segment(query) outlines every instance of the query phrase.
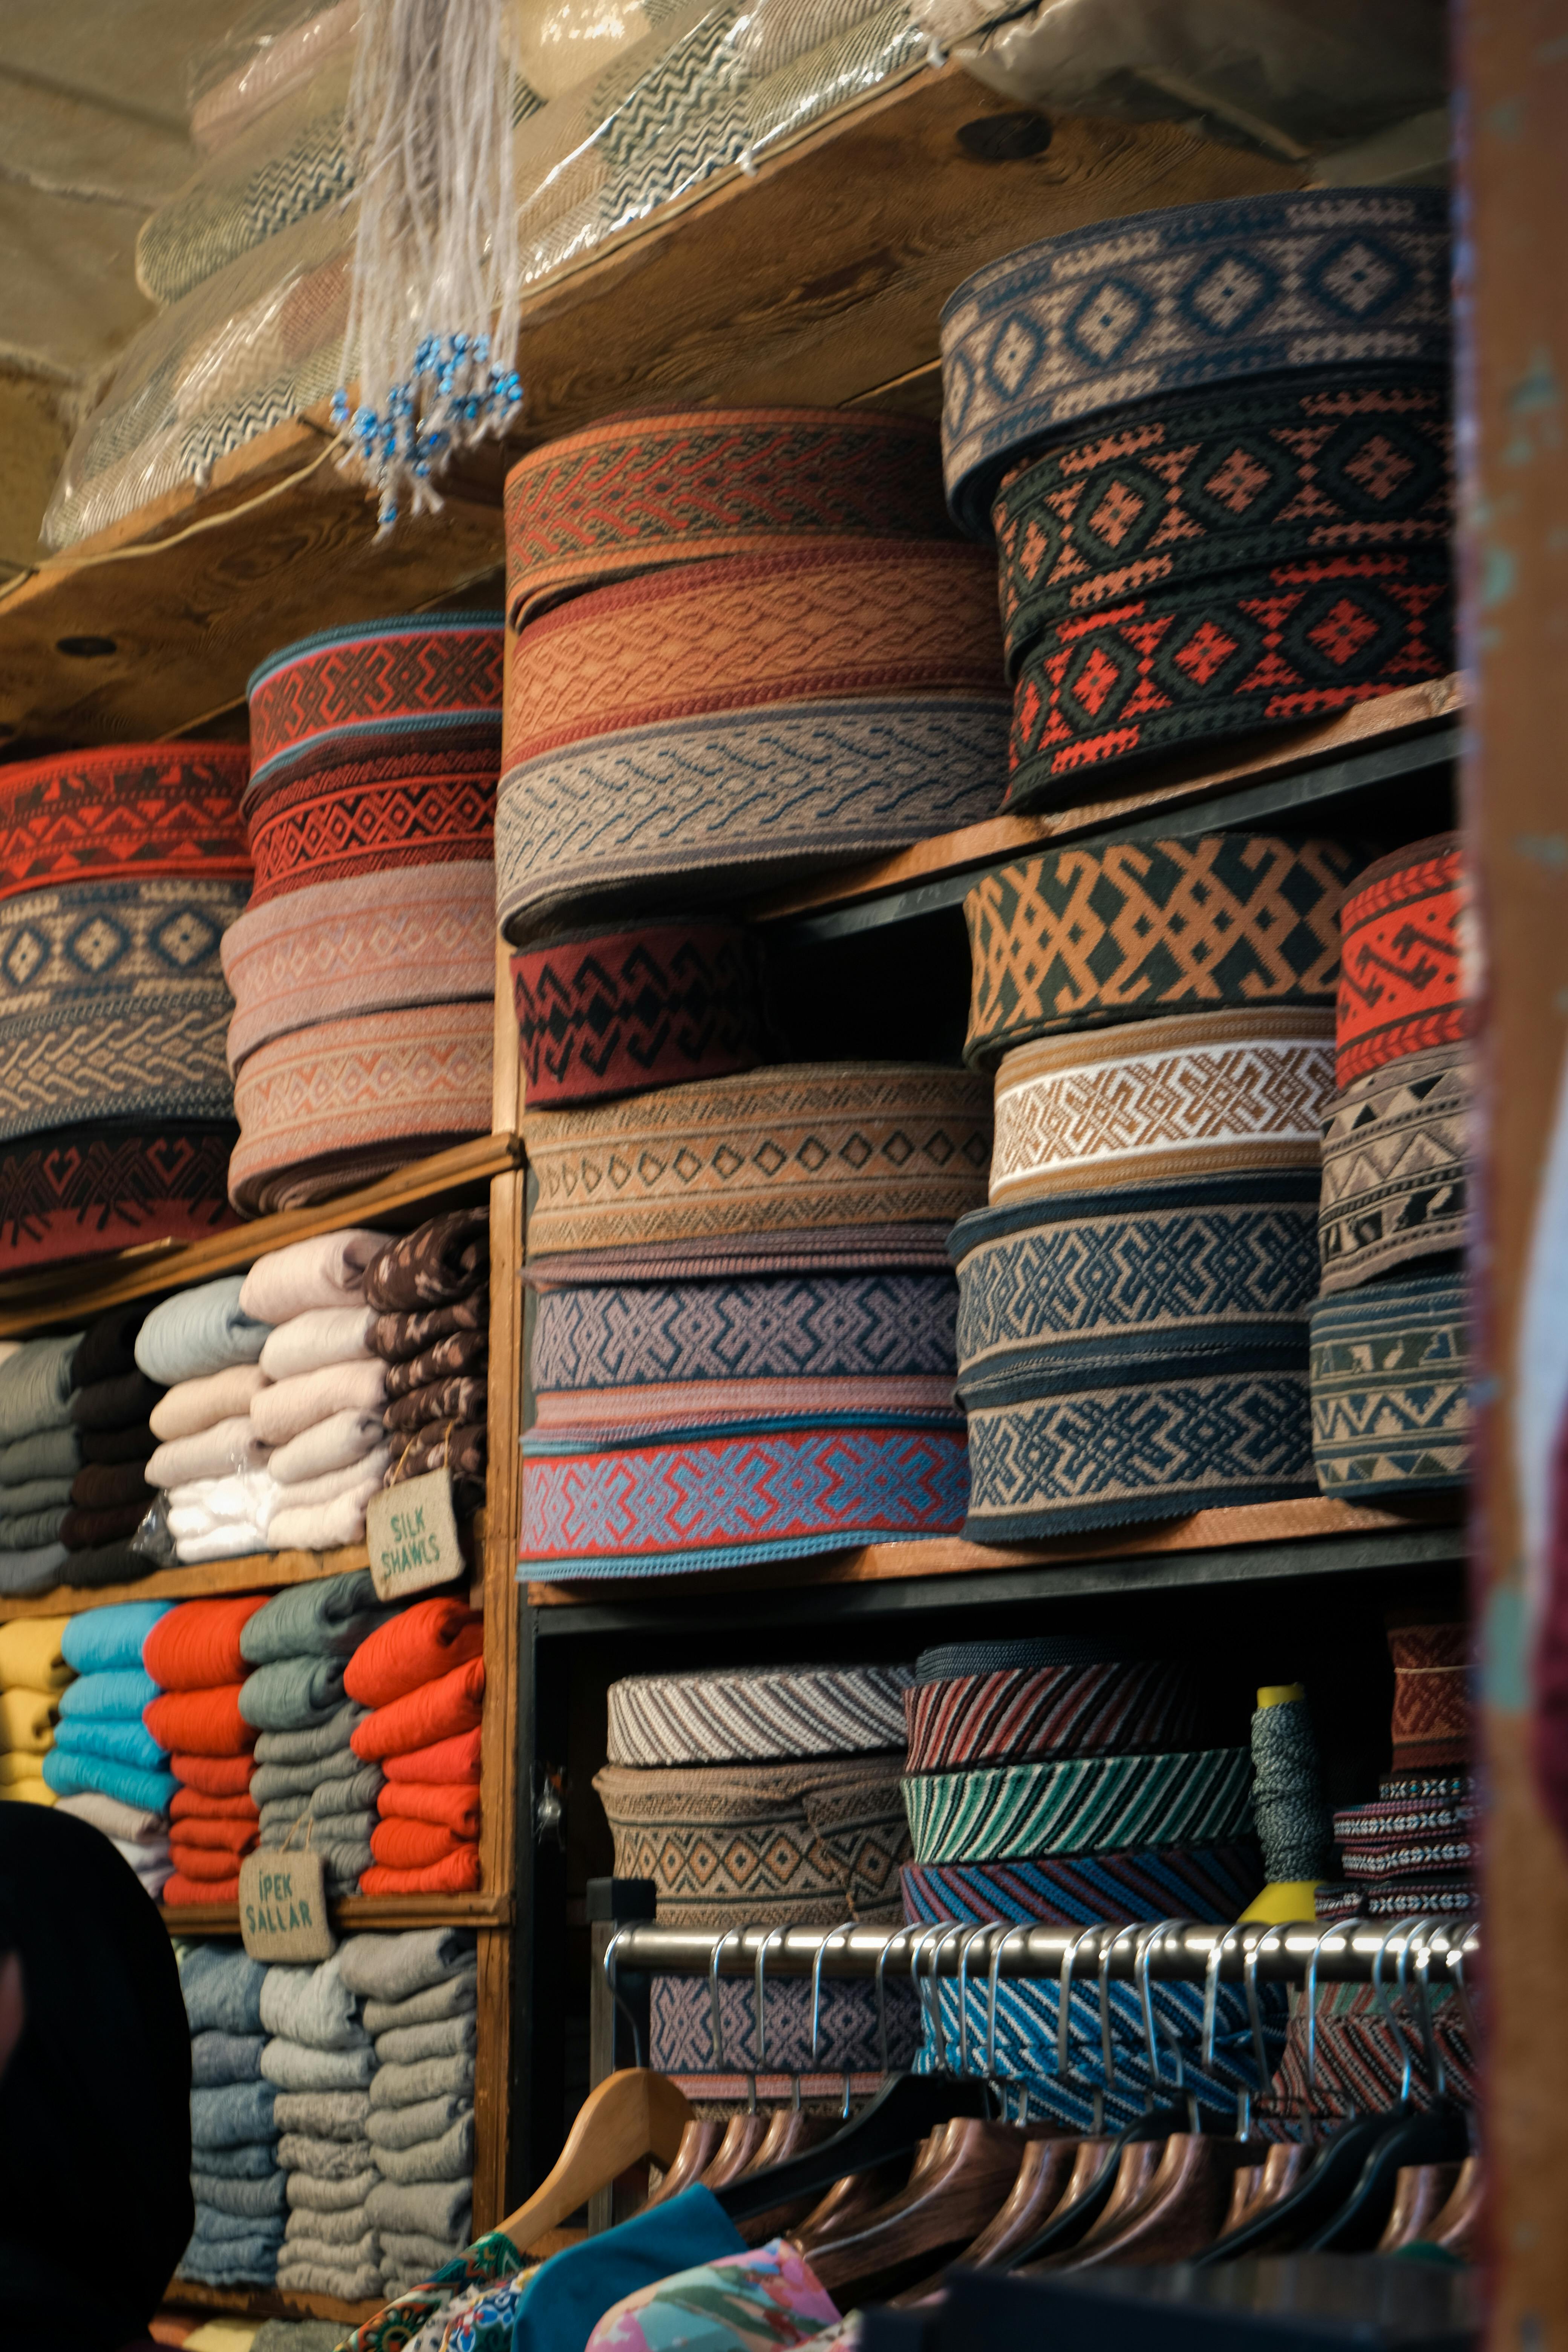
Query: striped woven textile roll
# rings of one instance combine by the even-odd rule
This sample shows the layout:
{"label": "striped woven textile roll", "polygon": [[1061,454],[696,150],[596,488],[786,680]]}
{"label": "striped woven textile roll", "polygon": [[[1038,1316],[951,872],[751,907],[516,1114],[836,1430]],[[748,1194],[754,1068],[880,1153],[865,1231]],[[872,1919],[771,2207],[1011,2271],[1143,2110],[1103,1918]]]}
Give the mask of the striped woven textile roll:
{"label": "striped woven textile roll", "polygon": [[106,746],[0,767],[0,898],[80,881],[184,877],[248,880],[251,866],[238,806],[248,772],[248,754],[242,745],[184,742]]}
{"label": "striped woven textile roll", "polygon": [[980,1202],[990,1153],[990,1119],[985,1084],[967,1074],[919,1065],[844,1063],[793,1066],[702,1084],[684,1085],[607,1106],[524,1118],[522,1133],[540,1187],[530,1226],[531,1254],[563,1253],[821,1228],[952,1220]]}
{"label": "striped woven textile roll", "polygon": [[566,595],[657,567],[813,547],[826,539],[942,539],[951,530],[942,499],[939,440],[924,420],[842,408],[744,407],[680,411],[606,420],[551,441],[523,457],[508,474],[504,495],[508,615],[519,628]]}
{"label": "striped woven textile roll", "polygon": [[1261,1889],[1265,1878],[1260,1850],[1253,1838],[1229,1843],[1167,1846],[1047,1859],[1005,1858],[983,1864],[907,1864],[901,1874],[906,1918],[911,1924],[985,1920],[1048,1925],[1118,1924],[1169,1918],[1228,1922],[1237,1919]]}
{"label": "striped woven textile roll", "polygon": [[234,1104],[242,1132],[230,1165],[230,1198],[243,1213],[255,1214],[309,1204],[491,1129],[493,1007],[485,1001],[421,1006],[330,1022],[276,1039],[248,1055],[234,1086]]}
{"label": "striped woven textile roll", "polygon": [[1252,1833],[1250,1754],[1244,1748],[1223,1748],[1153,1755],[1112,1756],[909,1776],[902,1784],[917,1864],[975,1864],[1002,1858],[1097,1853],[1145,1846],[1230,1842]]}
{"label": "striped woven textile roll", "polygon": [[753,1977],[719,1979],[720,2041],[715,2043],[710,1988],[706,1979],[654,1974],[649,1993],[649,2065],[678,2077],[731,2073],[853,2074],[908,2069],[920,2045],[920,2013],[914,1989],[898,1978],[884,1982],[881,2016],[874,1985],[866,1979],[834,1979],[824,1972],[819,1985],[815,2048],[813,2039],[813,1987],[810,1978],[764,1978],[763,2041],[759,2044]]}
{"label": "striped woven textile roll", "polygon": [[555,1108],[749,1070],[765,1058],[759,972],[750,933],[738,922],[695,919],[642,922],[633,928],[560,940],[512,956],[510,968],[528,1105],[532,1108]]}
{"label": "striped woven textile roll", "polygon": [[1474,1091],[1474,1072],[1469,1046],[1452,1043],[1401,1056],[1354,1080],[1339,1094],[1325,1122],[1319,1235],[1324,1295],[1345,1291],[1401,1265],[1460,1250],[1466,1243],[1468,1206],[1468,1138]]}
{"label": "striped woven textile roll", "polygon": [[1073,845],[992,870],[982,877],[963,900],[972,956],[972,991],[965,1060],[985,1069],[1016,1045],[1047,1034],[1208,1008],[1332,1003],[1339,969],[1339,911],[1345,887],[1363,862],[1352,848],[1329,839],[1291,842],[1263,835],[1221,834],[1182,840]]}
{"label": "striped woven textile roll", "polygon": [[237,1005],[226,1044],[230,1066],[237,1069],[250,1053],[272,1040],[323,1023],[433,1003],[494,997],[494,868],[486,862],[437,864],[306,886],[247,911],[224,935],[223,969]]}
{"label": "striped woven textile roll", "polygon": [[1470,1690],[1472,1665],[1470,1631],[1464,1622],[1394,1622],[1388,1626],[1388,1642],[1394,1672],[1394,1694],[1391,1730],[1394,1769],[1402,1796],[1415,1788],[1429,1789],[1434,1775],[1451,1788],[1453,1776],[1467,1772],[1473,1744]]}
{"label": "striped woven textile roll", "polygon": [[1347,1882],[1320,1885],[1315,1896],[1315,1916],[1319,1922],[1332,1922],[1358,1916],[1374,1919],[1475,1918],[1480,1910],[1479,1897],[1471,1871],[1467,1865],[1446,1874],[1436,1869],[1418,1881],[1388,1881],[1367,1885]]}
{"label": "striped woven textile roll", "polygon": [[647,1768],[757,1761],[892,1750],[904,1738],[904,1696],[911,1673],[907,1664],[734,1668],[702,1674],[637,1676],[609,1685],[607,1760],[611,1765]]}
{"label": "striped woven textile roll", "polygon": [[90,1125],[45,1130],[0,1149],[0,1271],[11,1273],[92,1257],[153,1242],[197,1240],[237,1221],[227,1199],[227,1169],[236,1130],[231,1123],[95,1121]]}
{"label": "striped woven textile roll", "polygon": [[1002,1061],[995,1082],[995,1136],[988,1194],[993,1204],[1104,1186],[1164,1182],[1250,1171],[1318,1168],[1322,1122],[1333,1085],[1330,1017],[1310,1007],[1265,1006],[1172,1015],[1102,1032],[1040,1041],[1013,1049]]}
{"label": "striped woven textile roll", "polygon": [[936,1375],[886,1374],[859,1377],[714,1379],[678,1378],[665,1382],[538,1392],[534,1429],[543,1445],[560,1437],[579,1445],[606,1445],[630,1440],[712,1433],[720,1424],[746,1430],[816,1422],[837,1425],[901,1419],[952,1421],[952,1379],[947,1372]]}
{"label": "striped woven textile roll", "polygon": [[957,1287],[947,1276],[890,1273],[768,1277],[656,1285],[596,1285],[546,1291],[538,1299],[530,1360],[535,1394],[725,1381],[866,1380],[894,1374],[954,1377]]}
{"label": "striped woven textile roll", "polygon": [[910,1855],[909,1832],[900,1792],[900,1753],[722,1768],[640,1771],[607,1765],[593,1780],[613,1832],[616,1875],[654,1880],[660,1922],[693,1928],[757,1926],[837,1926],[847,1918],[901,1925],[899,1869]]}
{"label": "striped woven textile roll", "polygon": [[1470,1423],[1468,1390],[1472,1373],[1462,1277],[1440,1274],[1381,1283],[1319,1301],[1310,1315],[1310,1367],[1313,1459],[1323,1493],[1358,1502],[1460,1487],[1467,1476]]}
{"label": "striped woven textile roll", "polygon": [[433,747],[341,760],[322,769],[285,774],[251,790],[245,808],[255,873],[252,910],[282,893],[437,863],[488,863],[494,855],[498,754],[493,747],[464,750]]}
{"label": "striped woven textile roll", "polygon": [[944,463],[950,507],[963,528],[984,538],[995,486],[1010,460],[1058,439],[1086,416],[1109,417],[1130,404],[1196,387],[1272,379],[1305,367],[1334,368],[1344,380],[1385,379],[1391,362],[1445,367],[1449,341],[1449,242],[1447,202],[1441,191],[1373,189],[1288,192],[1170,208],[1098,223],[1005,256],[961,284],[942,312]]}
{"label": "striped woven textile roll", "polygon": [[1412,845],[1374,864],[1361,875],[1342,908],[1342,950],[1336,1013],[1337,1083],[1342,1087],[1398,1058],[1463,1040],[1471,1029],[1465,936],[1469,898],[1458,836],[1449,834]]}
{"label": "striped woven textile roll", "polygon": [[1116,1642],[1082,1636],[1058,1634],[1016,1639],[993,1639],[935,1644],[918,1654],[913,1676],[916,1685],[1023,1670],[1121,1663],[1137,1654],[1135,1649]]}
{"label": "striped woven textile roll", "polygon": [[524,1286],[540,1294],[563,1286],[590,1286],[609,1281],[660,1284],[693,1280],[744,1280],[791,1274],[816,1276],[949,1270],[948,1223],[915,1222],[900,1224],[807,1228],[654,1244],[531,1255],[521,1272]]}
{"label": "striped woven textile roll", "polygon": [[1411,1837],[1433,1837],[1447,1832],[1468,1831],[1479,1821],[1481,1810],[1474,1785],[1467,1774],[1461,1781],[1463,1794],[1434,1798],[1403,1799],[1397,1795],[1384,1796],[1372,1803],[1341,1809],[1333,1814],[1334,1839],[1341,1845],[1373,1845]]}
{"label": "striped woven textile roll", "polygon": [[[1372,1985],[1324,1982],[1319,1986],[1313,2026],[1313,2066],[1309,2074],[1308,2014],[1303,1990],[1291,1987],[1284,2051],[1268,2098],[1258,2105],[1258,2117],[1280,2116],[1297,2130],[1305,2114],[1330,2123],[1392,2111],[1405,2088],[1404,2055]],[[1431,2026],[1442,2063],[1447,2096],[1468,2108],[1478,2105],[1477,2068],[1458,1994],[1432,1984]],[[1430,2109],[1436,2097],[1423,2064],[1412,2068],[1407,2096],[1417,2109]]]}
{"label": "striped woven textile roll", "polygon": [[283,777],[384,750],[416,746],[433,762],[453,749],[498,747],[500,724],[503,629],[500,614],[462,613],[397,617],[331,628],[287,646],[258,666],[247,681],[251,752],[250,790]]}
{"label": "striped woven textile roll", "polygon": [[1043,1759],[1155,1752],[1189,1747],[1197,1731],[1197,1708],[1188,1677],[1182,1667],[1163,1663],[1126,1660],[1090,1664],[1007,1669],[912,1685],[906,1694],[909,1769],[911,1774],[948,1771],[990,1762],[1020,1764]]}

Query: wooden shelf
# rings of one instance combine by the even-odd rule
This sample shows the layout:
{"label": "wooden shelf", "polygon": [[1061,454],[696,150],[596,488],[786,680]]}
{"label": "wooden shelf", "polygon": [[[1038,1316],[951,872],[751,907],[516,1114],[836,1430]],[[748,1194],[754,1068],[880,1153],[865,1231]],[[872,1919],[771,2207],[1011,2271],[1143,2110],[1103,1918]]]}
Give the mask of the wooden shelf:
{"label": "wooden shelf", "polygon": [[[328,1903],[333,1925],[347,1933],[363,1929],[395,1930],[434,1926],[491,1927],[510,1926],[513,1915],[513,1898],[510,1891],[482,1892],[464,1895],[346,1897]],[[238,1904],[160,1906],[161,1917],[174,1935],[238,1937]]]}
{"label": "wooden shelf", "polygon": [[231,2315],[259,2320],[273,2318],[294,2321],[314,2319],[342,2324],[345,2333],[376,2315],[385,2305],[384,2299],[354,2304],[334,2297],[258,2288],[226,2288],[209,2285],[176,2275],[164,2294],[163,2308],[170,2312],[203,2312],[214,2316]]}

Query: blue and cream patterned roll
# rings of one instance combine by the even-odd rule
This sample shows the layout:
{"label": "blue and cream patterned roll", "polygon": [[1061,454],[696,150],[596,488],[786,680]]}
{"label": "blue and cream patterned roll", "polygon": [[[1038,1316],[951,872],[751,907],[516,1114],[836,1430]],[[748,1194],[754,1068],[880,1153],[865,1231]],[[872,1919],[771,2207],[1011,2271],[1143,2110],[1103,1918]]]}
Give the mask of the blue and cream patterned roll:
{"label": "blue and cream patterned roll", "polygon": [[1310,1361],[1313,1457],[1322,1492],[1352,1502],[1394,1500],[1418,1492],[1460,1488],[1468,1474],[1470,1362],[1462,1276],[1446,1273],[1410,1280],[1381,1282],[1321,1301],[1312,1308]]}

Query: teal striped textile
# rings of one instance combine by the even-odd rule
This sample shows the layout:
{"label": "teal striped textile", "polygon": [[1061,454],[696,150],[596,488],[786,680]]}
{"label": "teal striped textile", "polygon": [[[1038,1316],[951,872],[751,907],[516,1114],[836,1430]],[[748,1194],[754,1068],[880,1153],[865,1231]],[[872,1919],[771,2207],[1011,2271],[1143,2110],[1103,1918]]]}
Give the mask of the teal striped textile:
{"label": "teal striped textile", "polygon": [[997,1859],[1226,1841],[1252,1834],[1251,1759],[1244,1748],[1148,1756],[1119,1756],[905,1777],[902,1787],[917,1864],[976,1863]]}

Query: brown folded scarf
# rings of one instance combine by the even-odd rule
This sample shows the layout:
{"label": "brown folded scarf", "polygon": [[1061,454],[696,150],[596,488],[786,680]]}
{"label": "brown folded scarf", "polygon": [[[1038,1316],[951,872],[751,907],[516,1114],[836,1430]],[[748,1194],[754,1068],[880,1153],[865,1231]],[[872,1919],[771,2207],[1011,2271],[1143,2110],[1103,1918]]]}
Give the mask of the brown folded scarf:
{"label": "brown folded scarf", "polygon": [[71,1552],[111,1545],[130,1537],[140,1525],[148,1505],[145,1500],[101,1509],[68,1508],[60,1526],[59,1539]]}
{"label": "brown folded scarf", "polygon": [[460,1513],[473,1510],[483,1501],[489,1431],[483,1423],[460,1423],[448,1421],[431,1424],[407,1435],[401,1433],[394,1439],[394,1458],[384,1481],[388,1487],[446,1467],[451,1470],[454,1482],[455,1507]]}
{"label": "brown folded scarf", "polygon": [[79,1434],[79,1452],[83,1464],[119,1465],[142,1465],[150,1457],[156,1443],[145,1421],[126,1427],[110,1429],[82,1429]]}
{"label": "brown folded scarf", "polygon": [[423,1386],[386,1405],[384,1419],[388,1431],[416,1430],[436,1422],[476,1423],[484,1420],[488,1400],[488,1383],[484,1375],[454,1377]]}
{"label": "brown folded scarf", "polygon": [[114,1511],[136,1502],[144,1511],[153,1491],[147,1484],[139,1460],[121,1464],[88,1463],[77,1473],[71,1487],[70,1502],[77,1509],[90,1512]]}
{"label": "brown folded scarf", "polygon": [[395,1401],[416,1390],[451,1377],[483,1371],[488,1362],[489,1342],[488,1328],[452,1332],[410,1360],[393,1364],[387,1370],[385,1391],[388,1401]]}
{"label": "brown folded scarf", "polygon": [[488,1278],[489,1256],[488,1209],[454,1211],[430,1220],[411,1234],[400,1237],[381,1253],[367,1271],[364,1290],[365,1300],[379,1312],[442,1306],[468,1297]]}
{"label": "brown folded scarf", "polygon": [[74,1391],[70,1399],[71,1421],[80,1429],[118,1429],[146,1423],[149,1413],[163,1394],[163,1389],[137,1370],[125,1374],[110,1377]]}
{"label": "brown folded scarf", "polygon": [[406,1312],[391,1312],[378,1316],[370,1332],[370,1345],[377,1355],[388,1362],[400,1362],[421,1354],[448,1336],[459,1331],[489,1330],[489,1291],[487,1282],[463,1299],[446,1306]]}

